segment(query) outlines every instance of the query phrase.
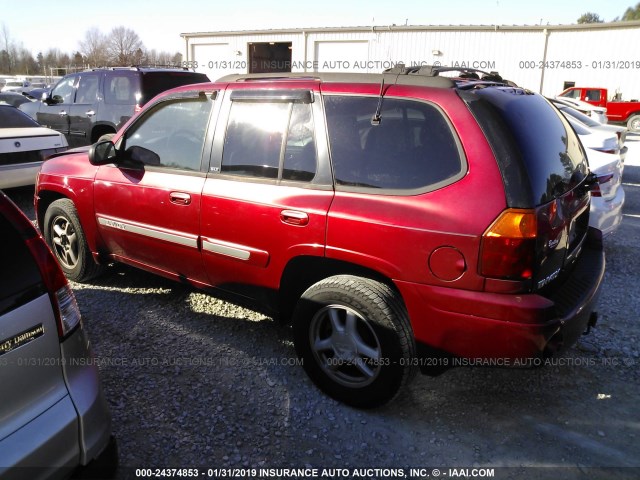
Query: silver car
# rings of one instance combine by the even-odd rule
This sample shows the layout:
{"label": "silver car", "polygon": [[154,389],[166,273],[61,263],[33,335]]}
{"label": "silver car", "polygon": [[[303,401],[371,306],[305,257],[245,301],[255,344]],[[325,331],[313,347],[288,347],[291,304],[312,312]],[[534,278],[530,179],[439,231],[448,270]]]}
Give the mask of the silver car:
{"label": "silver car", "polygon": [[[66,478],[72,474],[92,472],[91,477],[114,472],[117,465],[117,449],[111,433],[111,418],[99,381],[97,364],[92,355],[74,294],[51,252],[31,223],[4,194],[0,191],[0,231],[2,235],[0,287],[0,479],[51,479]],[[73,243],[74,232],[66,231],[66,238]]]}
{"label": "silver car", "polygon": [[63,134],[51,129],[42,127],[25,113],[10,105],[0,103],[0,189],[10,188],[35,184],[36,176],[43,162],[48,156],[67,150],[68,146],[66,138]]}

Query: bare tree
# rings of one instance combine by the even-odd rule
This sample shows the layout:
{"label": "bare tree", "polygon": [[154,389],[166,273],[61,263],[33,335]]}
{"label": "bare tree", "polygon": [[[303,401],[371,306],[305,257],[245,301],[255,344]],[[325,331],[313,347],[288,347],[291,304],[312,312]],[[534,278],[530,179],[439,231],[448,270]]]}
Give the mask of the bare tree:
{"label": "bare tree", "polygon": [[107,38],[97,27],[91,27],[85,34],[85,38],[80,43],[80,51],[90,66],[98,67],[107,65],[108,60],[107,51]]}
{"label": "bare tree", "polygon": [[123,26],[113,28],[108,37],[108,45],[107,50],[109,59],[112,63],[119,66],[124,66],[134,64],[136,59],[136,52],[144,48],[143,44],[138,35],[134,31]]}

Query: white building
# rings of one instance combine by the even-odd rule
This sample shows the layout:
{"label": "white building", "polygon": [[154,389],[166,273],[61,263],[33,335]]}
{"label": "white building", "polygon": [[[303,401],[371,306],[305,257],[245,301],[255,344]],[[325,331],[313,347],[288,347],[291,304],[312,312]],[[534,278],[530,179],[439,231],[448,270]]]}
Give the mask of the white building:
{"label": "white building", "polygon": [[640,54],[637,46],[640,42],[640,21],[550,26],[393,26],[322,28],[188,33],[183,33],[186,65],[195,67],[213,80],[230,73],[259,73],[267,71],[294,72],[332,71],[379,72],[397,63],[429,65],[463,66],[488,71],[494,70],[520,85],[547,95],[556,95],[570,85],[608,88],[610,96],[620,91],[624,99],[640,99]]}

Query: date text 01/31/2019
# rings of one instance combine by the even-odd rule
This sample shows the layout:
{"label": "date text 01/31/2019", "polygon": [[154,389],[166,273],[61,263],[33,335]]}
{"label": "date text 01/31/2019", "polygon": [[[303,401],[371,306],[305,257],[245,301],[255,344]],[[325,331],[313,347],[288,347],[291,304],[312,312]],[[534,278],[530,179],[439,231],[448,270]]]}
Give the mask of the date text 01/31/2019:
{"label": "date text 01/31/2019", "polygon": [[594,60],[590,62],[585,62],[577,60],[549,60],[545,61],[531,60],[523,60],[519,62],[519,69],[584,69],[625,70],[640,69],[640,60]]}

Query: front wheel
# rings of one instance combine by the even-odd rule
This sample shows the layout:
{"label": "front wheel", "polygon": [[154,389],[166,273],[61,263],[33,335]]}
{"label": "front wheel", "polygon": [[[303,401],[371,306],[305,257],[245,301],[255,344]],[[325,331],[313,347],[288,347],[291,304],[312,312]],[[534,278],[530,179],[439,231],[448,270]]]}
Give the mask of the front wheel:
{"label": "front wheel", "polygon": [[338,275],[320,281],[304,292],[295,309],[293,326],[295,347],[307,373],[320,389],[332,397],[347,404],[362,408],[376,407],[391,401],[411,379],[415,370],[411,365],[415,352],[415,343],[405,307],[398,294],[384,283],[365,278],[346,275]]}
{"label": "front wheel", "polygon": [[640,133],[640,114],[635,114],[637,115],[633,115],[628,119],[627,123],[627,127],[630,132],[636,133]]}
{"label": "front wheel", "polygon": [[75,207],[72,201],[66,198],[55,201],[47,208],[44,219],[44,237],[54,254],[66,276],[71,280],[80,282],[88,280],[102,273],[102,267],[95,263],[88,245]]}

